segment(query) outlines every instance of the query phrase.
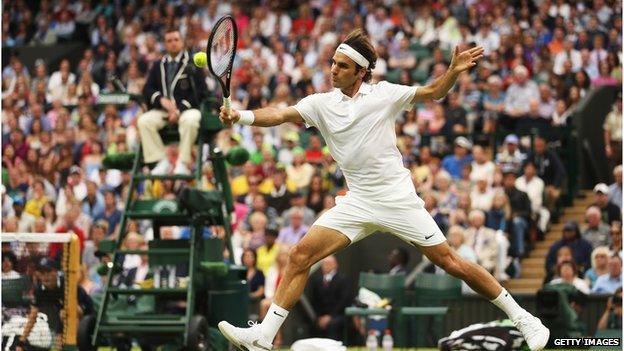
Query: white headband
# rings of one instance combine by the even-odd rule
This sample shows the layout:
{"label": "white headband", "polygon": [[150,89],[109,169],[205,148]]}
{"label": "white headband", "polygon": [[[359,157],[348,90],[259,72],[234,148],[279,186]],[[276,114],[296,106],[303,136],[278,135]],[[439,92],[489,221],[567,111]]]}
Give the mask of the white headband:
{"label": "white headband", "polygon": [[359,65],[365,68],[369,68],[369,62],[366,58],[353,48],[345,43],[341,43],[336,50],[336,51],[344,54],[350,58],[354,61]]}

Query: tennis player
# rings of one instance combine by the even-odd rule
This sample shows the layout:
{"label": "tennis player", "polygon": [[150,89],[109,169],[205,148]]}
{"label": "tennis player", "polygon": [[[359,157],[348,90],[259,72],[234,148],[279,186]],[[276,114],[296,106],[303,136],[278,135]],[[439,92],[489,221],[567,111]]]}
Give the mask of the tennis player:
{"label": "tennis player", "polygon": [[336,198],[336,206],[321,215],[300,242],[291,249],[286,269],[266,317],[260,324],[250,323],[250,328],[237,328],[224,321],[219,323],[219,328],[226,338],[239,348],[250,351],[271,350],[274,337],[304,290],[311,265],[376,231],[390,232],[418,248],[435,264],[450,274],[465,281],[473,290],[484,296],[505,312],[523,334],[531,350],[541,350],[549,339],[549,330],[535,317],[518,305],[511,295],[481,266],[464,260],[450,248],[443,234],[424,207],[424,203],[416,193],[409,170],[403,167],[401,154],[396,146],[395,121],[403,111],[411,109],[415,103],[444,97],[454,84],[461,73],[475,66],[483,54],[483,47],[476,47],[461,52],[455,47],[450,66],[446,73],[426,86],[416,87],[393,84],[383,81],[376,84],[368,84],[377,58],[374,47],[361,29],[355,29],[337,48],[332,60],[331,74],[334,91],[306,96],[294,106],[283,108],[268,107],[252,111],[221,110],[220,118],[225,124],[237,123],[264,127],[275,126],[285,122],[303,122],[318,129],[326,142],[331,154],[344,173],[349,190],[346,196]]}

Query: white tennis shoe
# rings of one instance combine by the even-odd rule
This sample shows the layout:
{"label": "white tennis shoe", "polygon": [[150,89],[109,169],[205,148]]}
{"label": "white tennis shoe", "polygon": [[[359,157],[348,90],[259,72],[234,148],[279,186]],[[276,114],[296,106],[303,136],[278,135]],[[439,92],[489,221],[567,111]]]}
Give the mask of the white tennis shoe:
{"label": "white tennis shoe", "polygon": [[261,326],[255,322],[249,321],[249,328],[241,328],[235,327],[225,321],[222,321],[217,325],[222,334],[235,346],[240,350],[247,351],[270,351],[272,348],[272,344],[265,339],[261,332]]}
{"label": "white tennis shoe", "polygon": [[550,332],[542,323],[540,319],[527,312],[521,315],[513,321],[513,322],[516,327],[523,335],[531,351],[536,351],[541,350],[545,347],[549,340]]}

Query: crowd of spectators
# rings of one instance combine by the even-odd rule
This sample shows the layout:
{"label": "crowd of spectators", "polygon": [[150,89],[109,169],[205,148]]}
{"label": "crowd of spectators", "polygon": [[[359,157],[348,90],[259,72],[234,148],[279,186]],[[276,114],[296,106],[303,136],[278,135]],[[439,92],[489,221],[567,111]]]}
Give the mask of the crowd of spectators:
{"label": "crowd of spectators", "polygon": [[[70,0],[30,2],[19,0],[3,3],[3,51],[28,45],[49,46],[70,42],[85,44],[80,56],[49,63],[43,53],[33,66],[26,66],[19,55],[12,55],[2,70],[2,232],[75,232],[80,237],[83,254],[83,284],[91,293],[101,289],[102,280],[97,273],[97,243],[118,236],[121,212],[129,192],[129,172],[103,169],[103,157],[138,149],[136,121],[142,106],[133,100],[126,105],[97,105],[98,95],[116,91],[113,81],[117,76],[130,94],[141,94],[148,68],[163,57],[162,35],[167,27],[178,26],[191,52],[204,49],[210,29],[222,14],[233,13],[239,29],[238,49],[231,85],[233,107],[241,109],[291,105],[307,94],[331,90],[330,59],[338,43],[354,28],[363,27],[374,42],[379,57],[372,72],[373,82],[385,79],[403,84],[424,84],[440,76],[448,68],[450,51],[456,46],[484,45],[486,56],[473,71],[461,75],[453,91],[443,100],[423,103],[396,119],[397,145],[427,208],[455,248],[503,280],[519,275],[519,259],[526,256],[536,238],[546,231],[568,175],[561,159],[549,144],[549,137],[523,138],[532,127],[542,131],[566,129],[580,100],[594,87],[622,84],[622,1],[479,0],[291,1],[106,1]],[[236,199],[234,251],[226,254],[230,260],[248,266],[255,298],[269,297],[280,279],[284,249],[297,243],[318,216],[334,205],[335,197],[346,191],[345,179],[317,133],[301,125],[287,124],[266,129],[239,125],[220,134],[218,144],[225,150],[240,144],[251,152],[251,160],[241,167],[230,167],[232,191]],[[574,277],[581,275],[591,291],[613,291],[612,277],[621,275],[621,210],[622,166],[614,168],[614,185],[596,185],[596,205],[587,210],[587,227],[566,223],[563,240],[552,247],[546,268],[552,278],[583,285]],[[621,148],[622,103],[618,103],[605,122],[608,154],[618,166],[616,147]],[[180,184],[173,181],[143,182],[138,195],[143,198],[174,198]],[[131,247],[140,247],[154,236],[149,221],[130,221],[126,230]],[[213,170],[208,162],[201,168],[203,189],[214,189]],[[159,236],[175,239],[189,234],[184,228],[164,227]],[[507,131],[501,146],[481,136],[496,130]],[[146,266],[140,256],[123,266],[127,270]],[[178,153],[175,144],[167,148],[167,158],[175,159]],[[214,79],[206,78],[212,95],[219,94]],[[475,133],[474,139],[460,135]]]}

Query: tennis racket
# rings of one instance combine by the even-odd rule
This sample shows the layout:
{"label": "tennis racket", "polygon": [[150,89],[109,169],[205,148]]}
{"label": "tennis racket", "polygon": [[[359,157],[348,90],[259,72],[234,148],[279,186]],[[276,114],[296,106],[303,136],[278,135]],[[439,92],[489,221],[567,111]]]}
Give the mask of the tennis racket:
{"label": "tennis racket", "polygon": [[221,87],[223,95],[223,106],[229,111],[231,106],[230,89],[230,85],[233,62],[235,57],[237,45],[237,27],[234,19],[231,15],[226,15],[218,20],[213,29],[208,40],[206,52],[208,61],[208,67],[210,72],[217,80]]}

